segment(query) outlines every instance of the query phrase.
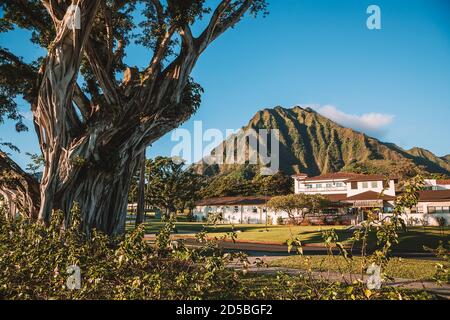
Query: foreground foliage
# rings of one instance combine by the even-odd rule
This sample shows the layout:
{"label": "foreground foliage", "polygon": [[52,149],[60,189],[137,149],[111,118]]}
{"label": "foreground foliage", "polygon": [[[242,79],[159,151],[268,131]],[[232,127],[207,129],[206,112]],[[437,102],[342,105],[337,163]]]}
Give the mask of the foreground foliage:
{"label": "foreground foliage", "polygon": [[[153,246],[144,239],[144,227],[140,227],[120,238],[111,238],[95,230],[88,236],[80,232],[80,224],[79,213],[75,210],[72,214],[72,222],[70,228],[63,228],[63,215],[55,214],[49,226],[32,223],[26,220],[7,220],[0,216],[0,299],[427,299],[433,297],[423,292],[409,292],[389,287],[375,291],[368,290],[365,283],[356,281],[352,283],[332,282],[314,278],[310,272],[296,277],[283,274],[265,276],[248,272],[249,262],[246,256],[240,253],[231,254],[220,251],[216,242],[206,241],[206,233],[202,232],[197,235],[197,240],[203,244],[200,248],[192,249],[187,248],[182,241],[172,241],[169,236],[174,227],[173,221],[169,221],[159,233]],[[81,285],[79,289],[69,290],[67,280],[71,277],[70,266],[79,266],[81,273]],[[236,265],[243,267],[240,271],[230,268]],[[255,266],[264,267],[260,261]]]}
{"label": "foreground foliage", "polygon": [[[0,298],[5,299],[202,299],[209,298],[214,299],[227,298],[232,291],[236,298],[242,298],[243,289],[238,280],[237,274],[225,268],[225,265],[235,257],[231,255],[224,256],[214,252],[213,247],[207,246],[202,250],[195,251],[185,248],[182,243],[174,243],[169,240],[169,234],[173,224],[169,224],[158,236],[157,248],[152,248],[144,239],[144,228],[139,228],[123,237],[112,239],[94,230],[89,237],[79,232],[80,221],[75,213],[72,226],[64,231],[62,227],[62,215],[55,215],[49,227],[22,220],[13,222],[0,218]],[[81,271],[81,286],[79,290],[68,290],[67,281],[69,275],[67,267],[77,265]]]}

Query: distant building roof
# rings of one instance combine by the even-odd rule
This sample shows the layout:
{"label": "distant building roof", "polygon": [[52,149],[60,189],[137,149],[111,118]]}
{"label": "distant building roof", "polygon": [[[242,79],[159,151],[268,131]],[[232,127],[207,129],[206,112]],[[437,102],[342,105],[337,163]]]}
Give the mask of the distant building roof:
{"label": "distant building roof", "polygon": [[[307,182],[327,180],[340,180],[357,182],[358,181],[375,181],[386,180],[385,176],[381,175],[375,175],[361,174],[341,172],[336,172],[338,173],[329,173],[313,177],[309,177],[304,178],[304,181]],[[302,175],[298,175],[294,177],[302,178]]]}
{"label": "distant building roof", "polygon": [[443,180],[438,180],[435,182],[439,185],[450,185],[450,179],[447,179]]}
{"label": "distant building roof", "polygon": [[331,180],[345,180],[358,176],[358,174],[350,173],[339,172],[337,173],[331,173],[323,174],[318,176],[310,177],[305,178],[305,181],[312,181]]}
{"label": "distant building roof", "polygon": [[333,202],[345,201],[347,198],[347,194],[321,194],[325,197],[330,201]]}
{"label": "distant building roof", "polygon": [[347,198],[346,200],[349,201],[355,201],[374,200],[379,200],[390,201],[395,200],[395,197],[393,196],[382,194],[379,193],[374,191],[369,191],[361,193],[360,193],[353,196]]}
{"label": "distant building roof", "polygon": [[356,177],[348,179],[347,181],[351,182],[368,181],[382,181],[386,180],[386,177],[382,175],[372,174],[374,175],[359,175]]}
{"label": "distant building roof", "polygon": [[428,201],[432,202],[445,201],[450,201],[450,190],[422,190],[424,191],[419,191],[419,201]]}
{"label": "distant building roof", "polygon": [[271,198],[266,196],[251,196],[245,197],[239,196],[241,197],[223,197],[204,199],[197,202],[196,203],[197,206],[221,206],[242,205],[259,205],[267,203]]}

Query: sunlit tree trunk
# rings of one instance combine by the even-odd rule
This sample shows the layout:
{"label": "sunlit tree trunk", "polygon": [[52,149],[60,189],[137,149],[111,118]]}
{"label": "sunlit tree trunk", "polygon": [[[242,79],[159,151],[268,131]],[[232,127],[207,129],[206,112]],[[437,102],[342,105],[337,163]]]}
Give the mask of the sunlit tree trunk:
{"label": "sunlit tree trunk", "polygon": [[136,227],[144,222],[145,208],[145,177],[146,163],[146,159],[145,150],[142,154],[140,161],[140,167],[139,169],[140,173],[139,177],[138,194],[137,208],[136,217]]}

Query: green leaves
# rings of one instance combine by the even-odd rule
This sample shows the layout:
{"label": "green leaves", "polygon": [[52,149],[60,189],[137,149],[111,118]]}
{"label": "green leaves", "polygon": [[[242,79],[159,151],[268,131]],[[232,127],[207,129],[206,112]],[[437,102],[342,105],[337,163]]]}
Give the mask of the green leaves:
{"label": "green leaves", "polygon": [[[282,211],[287,212],[289,216],[294,222],[302,222],[304,219],[307,213],[314,213],[318,212],[322,208],[328,207],[328,202],[325,197],[319,194],[313,195],[306,194],[300,193],[302,194],[292,194],[290,195],[273,197],[267,204],[268,207],[278,212]],[[300,221],[296,220],[301,219]]]}
{"label": "green leaves", "polygon": [[[207,242],[203,250],[189,250],[181,241],[173,242],[170,235],[174,221],[168,223],[159,235],[155,247],[146,241],[144,225],[120,238],[112,238],[93,230],[89,237],[81,232],[79,222],[81,214],[75,204],[72,214],[71,223],[67,228],[61,214],[55,213],[50,225],[32,224],[29,220],[6,221],[0,208],[0,296],[4,299],[207,299],[245,298],[243,281],[226,267],[236,259],[245,259],[242,255],[232,254],[227,256]],[[67,279],[70,275],[65,271],[72,265],[79,267],[81,272],[81,288],[77,290],[69,290],[66,286]],[[203,254],[198,253],[207,249]]]}
{"label": "green leaves", "polygon": [[166,213],[175,213],[184,209],[193,207],[197,198],[197,193],[201,185],[199,176],[190,170],[185,168],[184,162],[175,162],[172,158],[158,157],[156,159],[147,161],[146,170],[146,177],[147,181],[145,192],[146,201],[152,205],[168,212]]}
{"label": "green leaves", "polygon": [[291,253],[293,248],[295,247],[297,255],[303,255],[302,241],[301,243],[300,238],[299,236],[295,237],[288,239],[286,243],[288,247],[288,253]]}

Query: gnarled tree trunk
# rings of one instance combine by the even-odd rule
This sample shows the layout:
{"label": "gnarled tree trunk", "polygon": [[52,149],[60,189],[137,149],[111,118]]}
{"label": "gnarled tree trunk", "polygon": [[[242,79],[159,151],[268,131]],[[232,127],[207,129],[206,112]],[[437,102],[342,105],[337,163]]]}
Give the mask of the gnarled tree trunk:
{"label": "gnarled tree trunk", "polygon": [[145,151],[144,151],[141,156],[139,166],[139,177],[137,206],[136,217],[136,227],[144,222],[145,210],[145,178],[146,162],[146,158]]}
{"label": "gnarled tree trunk", "polygon": [[94,228],[105,232],[112,235],[116,235],[125,232],[126,213],[128,201],[128,194],[132,176],[139,162],[139,154],[135,155],[126,155],[122,157],[116,162],[104,167],[84,167],[74,173],[77,177],[55,196],[55,200],[59,201],[61,209],[65,212],[69,212],[73,204],[77,203],[81,211],[83,219],[83,225],[87,233]]}
{"label": "gnarled tree trunk", "polygon": [[[189,77],[199,57],[209,44],[239,21],[255,2],[254,12],[260,7],[262,1],[248,0],[238,1],[222,0],[212,14],[206,29],[197,37],[192,36],[189,5],[194,2],[167,1],[151,0],[158,27],[155,33],[156,43],[149,66],[142,71],[132,68],[126,68],[123,81],[119,82],[115,75],[123,64],[123,47],[127,41],[114,32],[113,11],[127,2],[98,0],[56,1],[41,0],[53,22],[55,36],[48,48],[48,53],[39,70],[34,88],[27,99],[31,103],[35,127],[44,159],[45,167],[40,185],[23,171],[17,170],[21,183],[16,183],[15,198],[20,200],[22,208],[27,208],[31,215],[48,224],[53,210],[62,209],[69,224],[71,207],[77,202],[83,216],[83,226],[86,231],[96,228],[109,234],[118,234],[124,232],[128,194],[132,177],[139,164],[140,158],[146,147],[188,119],[199,106],[201,89]],[[77,82],[82,58],[90,70],[87,82],[89,97]],[[168,56],[177,33],[181,39],[179,54],[166,66],[164,62]],[[35,27],[45,33],[45,21],[34,19],[39,23]],[[8,186],[5,182],[0,188],[8,192]],[[96,33],[90,34],[94,24]],[[79,23],[73,23],[79,18]]]}
{"label": "gnarled tree trunk", "polygon": [[4,152],[0,151],[0,193],[3,197],[8,210],[8,218],[14,218],[17,211],[32,219],[36,220],[38,217],[39,205],[40,201],[39,194],[39,185],[36,179],[24,171],[7,156]]}

